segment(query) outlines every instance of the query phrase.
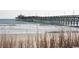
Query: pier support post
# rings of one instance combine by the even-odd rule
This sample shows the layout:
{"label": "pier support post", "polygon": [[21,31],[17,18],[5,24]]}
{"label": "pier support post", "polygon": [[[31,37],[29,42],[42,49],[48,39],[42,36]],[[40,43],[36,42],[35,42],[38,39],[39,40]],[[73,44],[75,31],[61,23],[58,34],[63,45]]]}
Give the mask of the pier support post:
{"label": "pier support post", "polygon": [[76,22],[76,26],[78,26],[78,19]]}

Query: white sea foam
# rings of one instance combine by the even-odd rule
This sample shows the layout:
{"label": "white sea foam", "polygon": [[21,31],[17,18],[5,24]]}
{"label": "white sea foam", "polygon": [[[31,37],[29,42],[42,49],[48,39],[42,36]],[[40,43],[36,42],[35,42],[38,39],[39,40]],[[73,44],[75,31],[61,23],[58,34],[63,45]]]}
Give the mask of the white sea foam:
{"label": "white sea foam", "polygon": [[51,25],[47,25],[33,24],[17,24],[13,25],[3,24],[5,25],[1,24],[0,25],[0,34],[4,33],[9,34],[14,34],[27,33],[37,33],[37,32],[41,33],[46,32],[59,31],[63,30],[66,31],[79,31],[79,28],[69,27],[65,26],[61,26]]}

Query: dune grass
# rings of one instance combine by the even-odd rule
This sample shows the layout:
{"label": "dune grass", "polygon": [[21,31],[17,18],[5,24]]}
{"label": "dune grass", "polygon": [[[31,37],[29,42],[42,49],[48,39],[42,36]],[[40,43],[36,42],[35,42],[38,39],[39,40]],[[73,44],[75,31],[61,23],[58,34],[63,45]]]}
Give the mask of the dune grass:
{"label": "dune grass", "polygon": [[70,48],[79,47],[79,33],[77,32],[66,32],[60,31],[62,32],[54,32],[48,33],[44,33],[40,34],[42,33],[35,34],[31,33],[33,34],[28,33],[30,34],[0,34],[0,48]]}

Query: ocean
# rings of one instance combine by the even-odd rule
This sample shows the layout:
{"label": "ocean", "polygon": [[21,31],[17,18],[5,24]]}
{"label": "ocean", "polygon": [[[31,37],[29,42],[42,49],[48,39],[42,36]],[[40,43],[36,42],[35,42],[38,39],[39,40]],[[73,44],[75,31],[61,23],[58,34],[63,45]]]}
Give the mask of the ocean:
{"label": "ocean", "polygon": [[4,33],[9,34],[13,34],[26,33],[38,33],[36,32],[41,33],[50,32],[59,31],[63,31],[61,30],[68,31],[79,31],[79,29],[77,28],[70,27],[66,26],[59,26],[55,25],[43,24],[38,23],[28,22],[16,21],[16,19],[0,19],[0,34],[6,34]]}
{"label": "ocean", "polygon": [[17,21],[15,20],[17,19],[0,19],[0,24],[25,24],[27,22]]}

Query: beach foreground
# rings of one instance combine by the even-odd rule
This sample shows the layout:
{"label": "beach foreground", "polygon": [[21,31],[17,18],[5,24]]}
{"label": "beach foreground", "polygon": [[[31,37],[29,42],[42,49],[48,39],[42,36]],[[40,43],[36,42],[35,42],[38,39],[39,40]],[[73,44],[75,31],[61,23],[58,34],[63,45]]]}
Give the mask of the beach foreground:
{"label": "beach foreground", "polygon": [[43,33],[33,33],[19,34],[0,34],[0,48],[70,48],[79,47],[79,32],[67,32],[61,31],[59,32],[53,32],[47,33],[49,32]]}

